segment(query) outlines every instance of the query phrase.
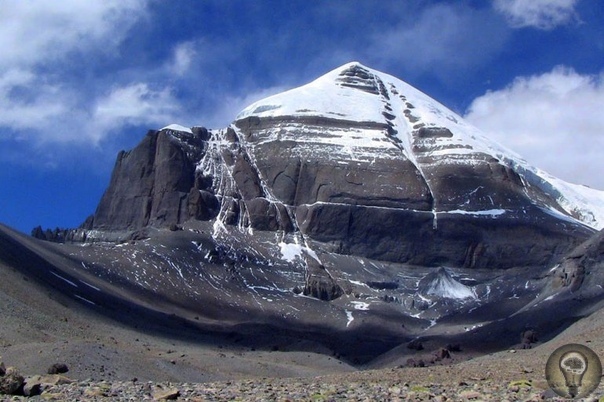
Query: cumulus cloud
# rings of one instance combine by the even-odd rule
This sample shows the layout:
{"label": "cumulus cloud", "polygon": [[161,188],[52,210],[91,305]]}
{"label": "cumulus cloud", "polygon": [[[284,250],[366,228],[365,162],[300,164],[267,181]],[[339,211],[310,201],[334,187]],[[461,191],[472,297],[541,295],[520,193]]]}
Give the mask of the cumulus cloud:
{"label": "cumulus cloud", "polygon": [[581,75],[569,67],[559,66],[544,74],[517,78],[508,86],[500,90],[490,91],[474,100],[470,106],[465,118],[487,133],[495,140],[519,153],[530,163],[568,181],[587,185],[604,190],[604,161],[600,153],[604,146],[604,115],[601,111],[601,107],[604,103],[604,71],[599,75]]}
{"label": "cumulus cloud", "polygon": [[[140,0],[110,0],[99,2],[84,2],[77,0],[67,0],[58,2],[6,0],[0,4],[0,49],[2,53],[0,60],[0,140],[13,140],[30,143],[32,148],[53,143],[66,143],[97,144],[107,133],[101,130],[114,128],[121,123],[130,123],[139,119],[141,111],[152,111],[154,116],[165,116],[168,111],[174,110],[176,104],[171,97],[167,88],[151,89],[145,84],[123,84],[108,95],[99,87],[82,85],[70,75],[69,68],[89,68],[89,58],[118,58],[117,49],[135,22],[145,14],[145,3]],[[129,106],[119,100],[134,102]],[[186,61],[180,60],[179,65],[184,65]]]}
{"label": "cumulus cloud", "polygon": [[539,29],[547,30],[552,29],[558,26],[567,24],[578,19],[575,7],[577,0],[494,0],[493,6],[496,10],[504,15],[512,26],[517,28],[526,27],[533,27]]}
{"label": "cumulus cloud", "polygon": [[44,82],[29,70],[10,69],[0,76],[0,126],[6,126],[18,130],[43,129],[56,116],[66,112],[69,108],[59,100],[60,87],[56,84]]}
{"label": "cumulus cloud", "polygon": [[0,47],[2,54],[0,61],[0,68],[18,65],[22,67],[35,65],[39,63],[60,60],[73,50],[85,50],[91,46],[106,50],[112,49],[114,45],[120,42],[130,27],[139,17],[145,5],[141,0],[114,0],[87,2],[76,0],[49,1],[37,0],[5,0],[0,5]]}

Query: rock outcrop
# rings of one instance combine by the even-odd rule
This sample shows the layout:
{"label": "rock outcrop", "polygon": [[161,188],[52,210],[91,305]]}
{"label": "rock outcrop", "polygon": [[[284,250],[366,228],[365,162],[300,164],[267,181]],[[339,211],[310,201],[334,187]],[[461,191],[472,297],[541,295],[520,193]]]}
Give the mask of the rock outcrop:
{"label": "rock outcrop", "polygon": [[147,226],[166,226],[172,223],[180,223],[192,217],[199,219],[209,219],[216,215],[218,205],[215,196],[206,190],[207,183],[202,178],[195,175],[195,167],[207,143],[203,141],[208,131],[200,127],[190,133],[168,129],[157,131],[150,131],[140,144],[130,152],[123,151],[118,155],[109,186],[102,198],[94,215],[92,227],[97,230],[135,230]]}
{"label": "rock outcrop", "polygon": [[604,274],[602,271],[604,267],[604,230],[598,232],[582,244],[577,247],[562,259],[552,272],[552,284],[554,288],[558,288],[567,289],[573,292],[579,291],[582,287],[584,281],[588,280],[592,286],[587,286],[588,291],[592,291],[594,286],[598,286],[604,279]]}
{"label": "rock outcrop", "polygon": [[12,367],[8,367],[0,377],[0,394],[13,395],[18,394],[22,388],[24,382],[24,378],[16,368]]}

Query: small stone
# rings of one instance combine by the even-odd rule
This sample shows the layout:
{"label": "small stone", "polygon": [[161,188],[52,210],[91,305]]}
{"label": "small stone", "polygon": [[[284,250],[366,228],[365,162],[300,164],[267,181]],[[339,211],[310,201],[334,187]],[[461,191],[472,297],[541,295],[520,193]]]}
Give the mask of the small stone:
{"label": "small stone", "polygon": [[88,388],[84,391],[84,395],[87,397],[107,397],[108,395],[107,389],[106,389],[99,387],[90,387],[92,388]]}
{"label": "small stone", "polygon": [[64,376],[56,374],[55,375],[51,375],[43,376],[42,378],[43,382],[49,384],[53,385],[57,385],[70,384],[75,382],[77,381]]}
{"label": "small stone", "polygon": [[401,394],[402,391],[400,387],[394,386],[389,389],[390,394],[394,395],[398,395]]}
{"label": "small stone", "polygon": [[56,363],[54,364],[48,368],[47,373],[50,374],[60,374],[67,373],[69,370],[68,366],[64,363]]}
{"label": "small stone", "polygon": [[449,359],[450,357],[450,351],[444,348],[441,348],[435,352],[435,356],[437,360]]}
{"label": "small stone", "polygon": [[459,395],[461,397],[466,399],[467,400],[475,400],[482,399],[482,394],[476,391],[470,390],[466,391],[462,391]]}
{"label": "small stone", "polygon": [[169,389],[164,389],[158,390],[155,392],[153,396],[155,400],[176,400],[180,395],[180,391],[176,388],[167,388]]}

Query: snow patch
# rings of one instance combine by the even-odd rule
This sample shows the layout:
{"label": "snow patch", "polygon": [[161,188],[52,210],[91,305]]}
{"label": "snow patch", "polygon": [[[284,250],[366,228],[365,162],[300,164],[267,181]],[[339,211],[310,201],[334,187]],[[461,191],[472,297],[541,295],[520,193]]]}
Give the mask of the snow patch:
{"label": "snow patch", "polygon": [[73,295],[73,296],[87,303],[92,305],[96,305],[97,304],[83,297],[76,294]]}
{"label": "snow patch", "polygon": [[294,261],[297,257],[298,258],[302,259],[303,252],[304,252],[311,257],[320,263],[318,256],[313,250],[307,247],[294,243],[290,243],[280,242],[279,245],[282,259],[290,263]]}
{"label": "snow patch", "polygon": [[192,130],[190,128],[177,124],[171,124],[169,125],[164,127],[159,131],[166,130],[170,130],[182,132],[186,132],[192,134]]}
{"label": "snow patch", "polygon": [[348,328],[350,324],[351,324],[354,319],[352,312],[348,310],[345,310],[346,316],[347,316],[347,320],[346,327]]}
{"label": "snow patch", "polygon": [[298,244],[291,244],[280,242],[279,245],[280,246],[281,258],[286,261],[291,263],[297,258],[302,258],[302,247]]}
{"label": "snow patch", "polygon": [[493,217],[505,214],[507,211],[504,209],[476,210],[478,211],[461,210],[457,209],[459,210],[453,210],[441,212],[438,213],[440,214],[444,213],[457,214],[470,215],[485,216],[489,216]]}
{"label": "snow patch", "polygon": [[443,298],[458,299],[458,300],[465,299],[477,299],[474,289],[459,282],[452,277],[446,269],[440,268],[424,289],[423,293],[430,296],[435,296]]}
{"label": "snow patch", "polygon": [[51,274],[52,274],[58,278],[64,281],[72,286],[77,288],[78,286],[78,285],[71,281],[58,274],[54,272],[51,272]]}
{"label": "snow patch", "polygon": [[357,301],[352,301],[351,303],[353,306],[355,310],[360,310],[365,311],[369,310],[369,303]]}
{"label": "snow patch", "polygon": [[82,280],[80,280],[80,282],[89,287],[97,291],[101,291],[101,289]]}

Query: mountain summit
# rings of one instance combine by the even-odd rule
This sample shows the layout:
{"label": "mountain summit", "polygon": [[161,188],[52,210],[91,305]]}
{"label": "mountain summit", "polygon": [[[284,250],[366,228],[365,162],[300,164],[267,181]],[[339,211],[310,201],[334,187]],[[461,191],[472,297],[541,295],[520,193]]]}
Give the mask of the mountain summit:
{"label": "mountain summit", "polygon": [[[261,100],[244,109],[230,126],[220,130],[172,125],[149,132],[135,149],[119,153],[110,183],[95,212],[80,229],[68,233],[68,239],[86,242],[88,247],[67,244],[55,250],[71,268],[57,267],[56,278],[67,278],[67,287],[84,274],[97,278],[94,288],[79,287],[77,296],[99,306],[109,303],[98,291],[131,298],[129,302],[183,318],[188,324],[206,329],[258,335],[258,339],[297,338],[317,343],[364,363],[402,343],[421,337],[492,342],[500,347],[509,346],[529,323],[547,334],[588,309],[603,293],[593,283],[599,276],[593,271],[600,258],[570,259],[569,253],[584,253],[582,246],[604,223],[604,193],[561,181],[531,166],[436,101],[398,79],[356,63],[345,64],[306,85]],[[585,295],[577,311],[564,306],[580,293]],[[591,242],[601,244],[601,236]]]}

